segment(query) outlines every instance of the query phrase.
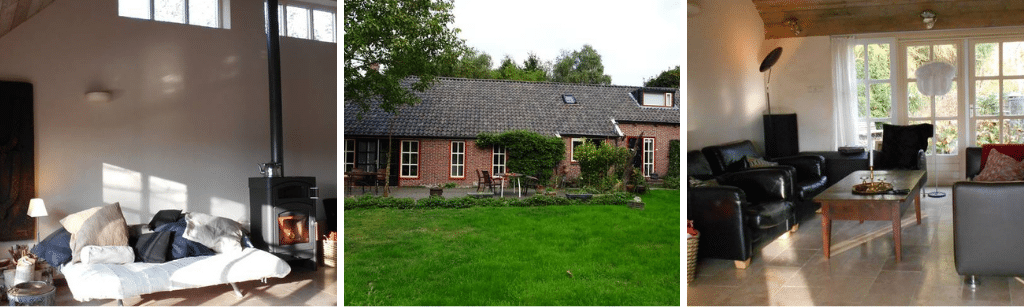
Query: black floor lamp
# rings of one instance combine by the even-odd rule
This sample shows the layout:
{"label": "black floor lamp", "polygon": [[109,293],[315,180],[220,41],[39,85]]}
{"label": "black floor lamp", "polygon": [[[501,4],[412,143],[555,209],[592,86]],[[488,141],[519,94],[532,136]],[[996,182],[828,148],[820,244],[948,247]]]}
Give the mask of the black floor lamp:
{"label": "black floor lamp", "polygon": [[776,157],[796,155],[799,150],[797,127],[796,118],[796,114],[773,114],[771,109],[769,88],[772,67],[780,58],[782,51],[782,47],[776,47],[767,55],[761,63],[759,69],[760,72],[768,72],[765,84],[767,110],[767,114],[763,116],[764,124],[765,156],[771,158]]}

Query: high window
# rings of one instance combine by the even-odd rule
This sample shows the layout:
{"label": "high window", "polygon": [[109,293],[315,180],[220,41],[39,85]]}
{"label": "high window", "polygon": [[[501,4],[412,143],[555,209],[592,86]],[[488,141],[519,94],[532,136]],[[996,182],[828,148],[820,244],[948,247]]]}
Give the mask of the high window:
{"label": "high window", "polygon": [[401,143],[401,157],[400,166],[401,170],[400,177],[405,178],[417,178],[419,175],[418,171],[419,155],[419,142],[415,140],[403,140]]}
{"label": "high window", "polygon": [[[858,42],[853,46],[855,59],[856,82],[857,88],[857,133],[860,141],[859,145],[870,147],[868,141],[880,144],[882,124],[889,123],[895,123],[894,108],[893,108],[895,80],[892,71],[894,64],[894,49],[892,41],[863,40]],[[880,150],[880,145],[873,147]]]}
{"label": "high window", "polygon": [[464,178],[465,176],[464,172],[465,166],[465,141],[451,141],[450,162],[450,177],[455,178]]}
{"label": "high window", "polygon": [[653,172],[654,174],[655,164],[654,154],[655,150],[655,138],[644,138],[643,143],[643,175],[646,177],[650,177]]}
{"label": "high window", "polygon": [[673,107],[673,93],[644,92],[642,98],[642,103],[644,106],[663,107]]}
{"label": "high window", "polygon": [[318,2],[310,0],[309,2],[291,1],[279,1],[278,14],[279,34],[284,36],[296,38],[314,40],[326,42],[336,42],[336,8],[328,5],[317,4],[311,2]]}
{"label": "high window", "polygon": [[228,28],[226,6],[228,0],[118,0],[118,16],[192,25],[215,28]]}
{"label": "high window", "polygon": [[492,163],[492,175],[504,173],[506,172],[506,148],[499,146],[493,146]]}

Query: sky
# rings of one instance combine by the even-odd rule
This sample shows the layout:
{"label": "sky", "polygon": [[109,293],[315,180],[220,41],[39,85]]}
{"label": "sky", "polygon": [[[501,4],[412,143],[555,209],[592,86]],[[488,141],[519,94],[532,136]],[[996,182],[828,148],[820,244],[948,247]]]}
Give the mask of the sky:
{"label": "sky", "polygon": [[467,45],[490,55],[494,66],[498,66],[505,55],[510,55],[520,66],[532,50],[543,61],[553,61],[564,51],[579,51],[584,44],[589,44],[601,55],[605,74],[611,76],[612,85],[642,86],[644,80],[653,78],[663,71],[673,68],[681,63],[682,29],[681,0],[592,1],[572,0],[519,0],[513,1],[455,0],[453,12],[455,18],[454,27],[461,29],[459,37],[466,40]]}

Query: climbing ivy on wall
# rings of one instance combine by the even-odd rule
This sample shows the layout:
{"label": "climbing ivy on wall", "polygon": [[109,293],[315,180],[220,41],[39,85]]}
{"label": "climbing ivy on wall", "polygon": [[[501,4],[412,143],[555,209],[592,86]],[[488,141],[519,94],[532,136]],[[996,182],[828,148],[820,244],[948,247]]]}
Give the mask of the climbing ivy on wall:
{"label": "climbing ivy on wall", "polygon": [[477,136],[476,145],[480,148],[499,146],[506,148],[507,160],[506,166],[508,171],[537,177],[540,183],[545,183],[549,181],[555,167],[565,156],[565,145],[562,139],[552,136],[544,136],[537,133],[525,130],[513,130],[500,133],[482,133]]}

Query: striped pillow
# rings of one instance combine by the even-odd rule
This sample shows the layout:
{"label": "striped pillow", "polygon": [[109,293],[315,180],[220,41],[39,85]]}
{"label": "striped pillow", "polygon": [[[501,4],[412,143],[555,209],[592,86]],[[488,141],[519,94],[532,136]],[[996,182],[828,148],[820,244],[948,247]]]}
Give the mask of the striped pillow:
{"label": "striped pillow", "polygon": [[771,166],[775,166],[780,165],[776,162],[773,162],[767,161],[761,158],[753,157],[745,156],[747,157],[743,157],[747,160],[747,164],[749,168],[767,167]]}

